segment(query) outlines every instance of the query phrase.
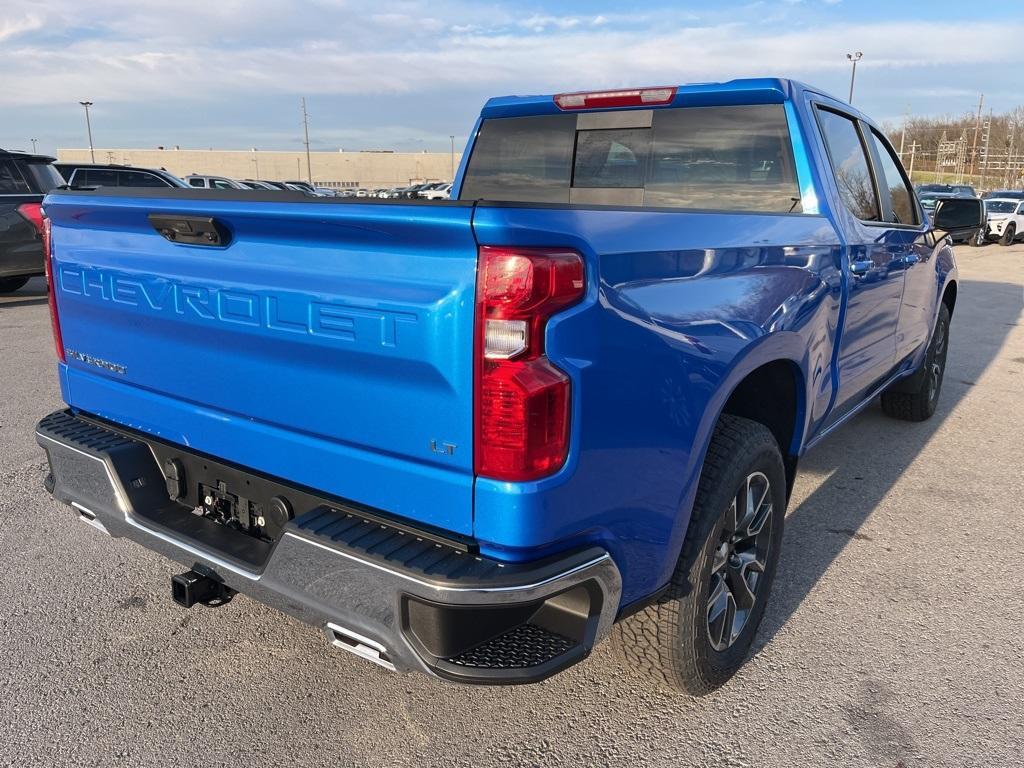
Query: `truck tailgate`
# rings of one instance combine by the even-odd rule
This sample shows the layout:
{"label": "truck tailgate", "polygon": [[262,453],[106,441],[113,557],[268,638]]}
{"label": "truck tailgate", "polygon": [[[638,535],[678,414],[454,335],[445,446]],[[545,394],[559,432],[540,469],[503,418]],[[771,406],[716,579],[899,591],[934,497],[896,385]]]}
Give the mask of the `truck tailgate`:
{"label": "truck tailgate", "polygon": [[[67,360],[61,379],[69,405],[257,471],[465,535],[472,533],[472,357],[476,251],[469,204],[417,204],[252,200],[184,190],[146,198],[94,193],[58,193],[47,198],[45,209],[51,220],[56,297]],[[224,246],[172,241],[158,231],[150,215],[214,220],[229,238]]]}

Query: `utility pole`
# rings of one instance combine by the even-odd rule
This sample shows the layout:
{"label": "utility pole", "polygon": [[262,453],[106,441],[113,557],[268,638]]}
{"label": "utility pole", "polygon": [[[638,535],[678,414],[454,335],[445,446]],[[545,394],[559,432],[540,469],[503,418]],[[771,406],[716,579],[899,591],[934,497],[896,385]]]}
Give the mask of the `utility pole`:
{"label": "utility pole", "polygon": [[1015,134],[1016,124],[1011,121],[1009,129],[1009,134],[1007,154],[1006,171],[1004,178],[1004,187],[1009,187],[1012,176],[1011,167],[1013,159]]}
{"label": "utility pole", "polygon": [[852,62],[852,68],[850,85],[848,102],[852,105],[853,98],[855,79],[857,63],[862,59],[863,53],[859,51],[851,54],[847,53],[847,59]]}
{"label": "utility pole", "polygon": [[451,145],[451,180],[454,181],[455,172],[454,149],[454,135],[450,135]]}
{"label": "utility pole", "polygon": [[977,152],[978,137],[980,128],[984,97],[984,93],[980,95],[974,131],[971,154],[971,168],[970,175],[973,176],[976,170]]}
{"label": "utility pole", "polygon": [[307,160],[307,181],[312,185],[311,163],[309,139],[308,126],[308,114],[306,110],[306,104],[305,99],[303,96],[301,102],[302,106],[304,129],[306,158]]}
{"label": "utility pole", "polygon": [[80,101],[79,103],[84,107],[87,125],[88,138],[91,162],[95,164],[95,158],[93,142],[91,130],[91,125],[89,109],[94,104],[90,101]]}
{"label": "utility pole", "polygon": [[982,146],[981,155],[982,159],[981,168],[981,180],[979,184],[980,191],[984,190],[985,186],[989,161],[989,150],[991,134],[991,127],[992,111],[991,108],[988,118],[983,124]]}
{"label": "utility pole", "polygon": [[907,123],[909,119],[910,110],[909,105],[904,115],[903,125],[902,128],[899,155],[900,161],[902,162],[904,154],[904,149],[907,127]]}

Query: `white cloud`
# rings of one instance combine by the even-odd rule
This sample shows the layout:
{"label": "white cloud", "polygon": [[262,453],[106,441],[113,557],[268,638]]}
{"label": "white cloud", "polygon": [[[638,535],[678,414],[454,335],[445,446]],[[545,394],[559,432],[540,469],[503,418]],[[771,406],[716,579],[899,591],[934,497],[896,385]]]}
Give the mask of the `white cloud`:
{"label": "white cloud", "polygon": [[[488,86],[499,92],[710,80],[769,75],[809,77],[847,68],[843,52],[855,44],[866,52],[860,67],[904,70],[992,63],[1008,71],[1024,61],[1018,42],[1022,30],[1003,23],[977,22],[955,24],[892,22],[860,26],[847,24],[766,34],[757,26],[735,23],[706,26],[686,26],[660,31],[570,25],[564,18],[543,35],[533,31],[555,22],[527,19],[508,29],[488,33],[475,28],[456,31],[440,20],[418,31],[415,16],[391,14],[324,36],[318,33],[272,42],[265,34],[241,36],[219,45],[194,40],[187,26],[178,33],[165,28],[160,36],[88,37],[57,46],[8,45],[0,105],[37,104],[73,100],[136,101],[148,99],[195,99],[229,93],[365,94]],[[985,45],[963,46],[963,39],[985,40]],[[213,21],[209,16],[193,22],[200,25]]]}
{"label": "white cloud", "polygon": [[[1011,20],[928,21],[819,22],[836,16],[831,10],[816,23],[806,22],[809,5],[764,4],[763,13],[739,14],[720,5],[701,12],[647,6],[643,12],[561,15],[543,12],[543,4],[525,14],[509,0],[474,2],[470,0],[305,0],[290,4],[239,0],[177,0],[172,4],[140,3],[136,0],[91,0],[86,12],[80,0],[49,0],[33,5],[32,15],[12,15],[0,22],[0,50],[4,58],[4,87],[0,89],[0,113],[4,113],[5,133],[14,137],[34,128],[16,126],[19,115],[89,98],[117,124],[142,134],[147,106],[157,103],[196,112],[230,99],[236,103],[303,94],[353,104],[352,118],[372,126],[373,112],[358,113],[361,97],[383,94],[431,94],[431,111],[441,113],[457,103],[463,111],[466,93],[478,94],[537,93],[615,86],[709,81],[754,76],[791,76],[844,93],[848,79],[845,51],[864,50],[858,70],[859,103],[873,102],[898,113],[910,95],[941,84],[951,93],[974,92],[990,85],[990,64],[1007,73],[1024,66],[1024,26]],[[922,112],[959,111],[961,104],[921,95],[915,109]],[[211,111],[210,132],[218,131],[216,113]],[[964,40],[985,41],[978,45],[963,45]]]}
{"label": "white cloud", "polygon": [[43,19],[39,15],[33,14],[29,14],[19,18],[8,18],[0,19],[0,42],[16,36],[23,33],[37,30],[43,27]]}
{"label": "white cloud", "polygon": [[556,16],[535,14],[518,22],[520,26],[535,32],[542,32],[551,27],[561,30],[567,30],[572,29],[580,25],[581,21],[580,17],[572,16]]}

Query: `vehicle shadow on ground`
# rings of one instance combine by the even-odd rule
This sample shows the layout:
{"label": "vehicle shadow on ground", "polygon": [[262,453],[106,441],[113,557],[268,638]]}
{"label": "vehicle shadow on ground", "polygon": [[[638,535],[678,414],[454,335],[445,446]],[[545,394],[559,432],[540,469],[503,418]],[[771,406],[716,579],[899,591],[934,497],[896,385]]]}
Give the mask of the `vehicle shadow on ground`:
{"label": "vehicle shadow on ground", "polygon": [[0,295],[0,311],[5,307],[18,306],[29,306],[47,303],[48,299],[47,285],[44,278],[31,279],[23,288],[14,292]]}
{"label": "vehicle shadow on ground", "polygon": [[877,402],[816,447],[801,461],[800,472],[818,474],[827,478],[788,514],[778,574],[767,611],[755,643],[757,649],[763,648],[782,628],[851,540],[872,541],[860,528],[995,359],[1013,327],[1020,324],[1024,302],[1019,284],[961,281],[950,333],[950,350],[937,412],[930,420],[920,423],[903,422],[884,416]]}

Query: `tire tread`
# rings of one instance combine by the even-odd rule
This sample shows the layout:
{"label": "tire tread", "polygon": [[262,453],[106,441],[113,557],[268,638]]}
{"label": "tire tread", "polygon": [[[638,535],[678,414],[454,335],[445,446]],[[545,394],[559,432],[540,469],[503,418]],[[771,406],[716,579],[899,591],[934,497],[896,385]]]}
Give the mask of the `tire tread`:
{"label": "tire tread", "polygon": [[615,625],[613,644],[621,660],[632,670],[669,689],[701,696],[715,689],[727,679],[709,679],[700,673],[702,663],[694,643],[681,642],[681,599],[690,591],[690,565],[699,559],[709,530],[717,521],[722,511],[714,509],[709,502],[738,453],[760,444],[768,444],[778,453],[778,446],[770,431],[763,424],[724,413],[720,418],[707,451],[693,507],[693,512],[677,564],[673,572],[668,590],[655,602]]}

